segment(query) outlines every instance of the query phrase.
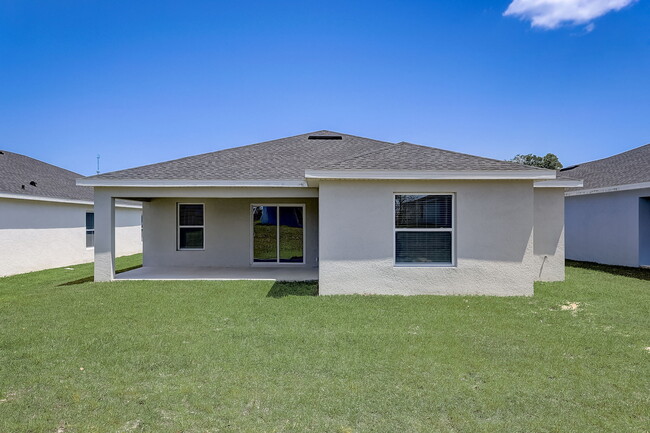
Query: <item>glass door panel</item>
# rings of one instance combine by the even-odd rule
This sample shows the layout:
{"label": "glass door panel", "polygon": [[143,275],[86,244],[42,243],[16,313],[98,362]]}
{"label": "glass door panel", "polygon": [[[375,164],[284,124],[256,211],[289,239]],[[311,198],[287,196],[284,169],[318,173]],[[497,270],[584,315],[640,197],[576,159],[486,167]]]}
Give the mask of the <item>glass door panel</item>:
{"label": "glass door panel", "polygon": [[303,263],[303,208],[296,206],[281,206],[279,209],[279,255],[281,263]]}
{"label": "glass door panel", "polygon": [[252,210],[253,214],[253,262],[277,262],[277,232],[277,206],[253,206]]}

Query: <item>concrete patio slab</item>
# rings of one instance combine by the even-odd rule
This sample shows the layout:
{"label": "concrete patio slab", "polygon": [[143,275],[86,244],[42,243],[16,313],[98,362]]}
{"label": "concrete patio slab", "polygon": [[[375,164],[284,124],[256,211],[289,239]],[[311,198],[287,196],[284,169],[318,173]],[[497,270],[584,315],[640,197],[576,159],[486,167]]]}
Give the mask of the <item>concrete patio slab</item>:
{"label": "concrete patio slab", "polygon": [[309,281],[318,279],[318,268],[276,267],[259,266],[261,267],[234,268],[204,267],[143,267],[114,275],[116,280],[262,280],[285,281]]}

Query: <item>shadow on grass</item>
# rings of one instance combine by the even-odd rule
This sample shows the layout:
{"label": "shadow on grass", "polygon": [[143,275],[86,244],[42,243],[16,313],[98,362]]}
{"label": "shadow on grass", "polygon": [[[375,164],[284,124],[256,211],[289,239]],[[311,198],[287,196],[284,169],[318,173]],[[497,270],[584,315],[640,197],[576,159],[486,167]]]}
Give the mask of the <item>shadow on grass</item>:
{"label": "shadow on grass", "polygon": [[609,273],[615,275],[623,276],[643,280],[650,280],[650,269],[626,267],[622,266],[606,265],[590,262],[575,261],[571,260],[566,260],[566,266],[575,268],[579,268]]}
{"label": "shadow on grass", "polygon": [[267,297],[278,298],[289,296],[314,296],[318,295],[318,281],[290,282],[286,282],[276,281],[268,292]]}
{"label": "shadow on grass", "polygon": [[[94,278],[94,275],[90,275],[90,276],[75,280],[63,283],[58,285],[57,287],[77,285],[89,282],[93,282]],[[117,274],[133,270],[142,267],[142,265],[137,265],[133,266],[116,270],[115,273]]]}

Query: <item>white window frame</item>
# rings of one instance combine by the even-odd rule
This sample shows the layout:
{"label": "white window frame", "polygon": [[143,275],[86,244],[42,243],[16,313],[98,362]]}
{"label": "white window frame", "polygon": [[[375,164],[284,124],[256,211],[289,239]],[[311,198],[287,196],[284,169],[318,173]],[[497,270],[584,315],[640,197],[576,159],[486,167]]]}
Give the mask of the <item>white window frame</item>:
{"label": "white window frame", "polygon": [[[250,242],[249,246],[250,254],[250,264],[253,266],[296,266],[304,265],[307,261],[306,243],[307,235],[307,226],[306,207],[304,203],[252,203],[249,208],[250,230]],[[281,207],[301,207],[303,216],[303,258],[302,262],[280,262],[280,239],[279,208]],[[276,220],[279,224],[276,224],[276,262],[254,262],[254,227],[253,208],[260,206],[273,207],[274,205],[277,209]]]}
{"label": "white window frame", "polygon": [[[176,224],[177,228],[176,232],[177,236],[177,241],[176,243],[177,251],[204,251],[206,242],[206,214],[205,203],[199,203],[195,202],[191,203],[187,202],[176,202]],[[180,232],[181,228],[203,228],[203,244],[202,248],[180,248]],[[180,205],[201,205],[203,210],[203,225],[180,225]]]}
{"label": "white window frame", "polygon": [[[86,249],[94,249],[95,243],[95,233],[94,214],[94,210],[92,211],[86,211],[84,216],[86,217],[85,223],[86,229],[85,227],[85,232],[84,240],[85,238]],[[87,214],[93,214],[93,229],[88,229],[87,224]],[[91,230],[92,232],[92,246],[88,246],[87,238],[88,234]]]}
{"label": "white window frame", "polygon": [[[394,267],[456,267],[456,197],[455,193],[449,192],[397,192],[393,194],[392,200],[393,216],[392,220],[393,234],[393,263]],[[397,195],[414,195],[437,196],[451,196],[451,207],[452,211],[451,228],[396,228],[396,222],[395,201]],[[451,232],[451,262],[447,263],[432,263],[422,262],[404,263],[396,261],[396,232]]]}

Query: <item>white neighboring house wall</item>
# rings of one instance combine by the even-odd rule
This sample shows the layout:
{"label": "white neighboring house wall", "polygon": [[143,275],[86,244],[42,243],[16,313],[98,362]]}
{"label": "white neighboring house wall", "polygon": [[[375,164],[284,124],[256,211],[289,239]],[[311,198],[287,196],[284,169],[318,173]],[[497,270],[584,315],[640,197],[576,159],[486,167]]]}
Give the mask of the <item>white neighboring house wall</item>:
{"label": "white neighboring house wall", "polygon": [[[86,248],[86,212],[93,212],[93,203],[80,203],[48,200],[42,201],[31,197],[27,199],[0,198],[0,276],[4,276],[83,263],[92,262],[94,257],[94,248]],[[134,254],[142,252],[141,231],[141,208],[133,207],[118,207],[116,213],[117,228],[116,232],[117,256]]]}
{"label": "white neighboring house wall", "polygon": [[643,189],[622,189],[618,191],[591,194],[567,193],[565,202],[566,240],[566,255],[568,259],[631,267],[650,266],[650,211],[648,203],[650,199],[650,188]]}
{"label": "white neighboring house wall", "polygon": [[[320,185],[320,238],[319,289],[321,294],[347,294],[360,293],[416,295],[425,294],[532,295],[534,280],[563,280],[563,216],[562,212],[563,188],[534,189],[532,181],[521,180],[499,181],[365,181],[321,180]],[[451,266],[396,266],[394,262],[394,193],[452,193],[455,197],[455,264]],[[535,220],[539,228],[534,236]],[[534,249],[534,240],[538,241],[538,249]]]}

